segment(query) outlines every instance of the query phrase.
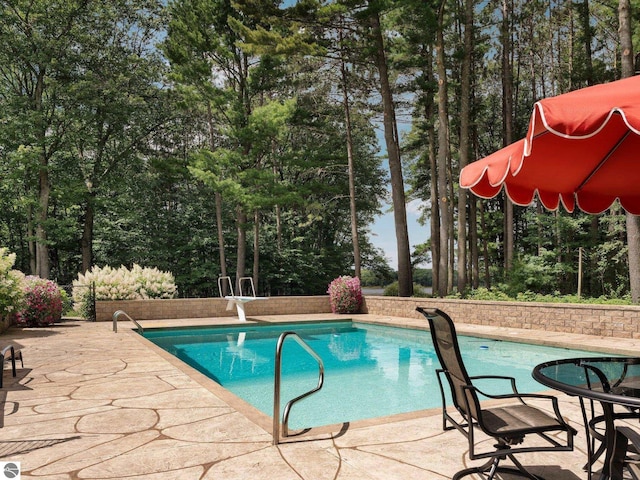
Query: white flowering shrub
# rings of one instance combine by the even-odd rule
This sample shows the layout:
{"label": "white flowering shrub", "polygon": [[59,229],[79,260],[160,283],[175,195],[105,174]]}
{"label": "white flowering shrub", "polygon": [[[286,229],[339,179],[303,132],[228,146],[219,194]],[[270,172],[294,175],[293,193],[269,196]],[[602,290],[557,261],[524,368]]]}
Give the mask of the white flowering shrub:
{"label": "white flowering shrub", "polygon": [[95,266],[84,274],[79,274],[78,279],[73,281],[73,290],[72,295],[75,309],[86,317],[91,304],[92,290],[90,286],[95,284],[95,300],[128,300],[158,298],[175,298],[177,291],[173,275],[167,272],[163,272],[155,268],[141,267],[135,264],[131,270],[123,266],[117,269],[107,266],[102,268]]}
{"label": "white flowering shrub", "polygon": [[173,275],[168,272],[163,272],[156,268],[143,268],[138,265],[134,265],[130,273],[137,287],[138,298],[146,299],[165,298],[175,298],[177,291]]}
{"label": "white flowering shrub", "polygon": [[0,250],[0,317],[7,315],[11,315],[21,308],[24,295],[23,286],[24,274],[12,268],[15,262],[16,255],[13,253],[9,253],[7,248],[3,247]]}

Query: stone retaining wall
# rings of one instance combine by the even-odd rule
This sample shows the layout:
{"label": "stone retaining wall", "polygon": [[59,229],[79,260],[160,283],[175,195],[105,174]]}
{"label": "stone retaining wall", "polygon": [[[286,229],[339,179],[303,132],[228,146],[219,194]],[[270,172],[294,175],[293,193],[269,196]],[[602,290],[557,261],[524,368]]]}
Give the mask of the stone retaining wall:
{"label": "stone retaining wall", "polygon": [[[232,309],[226,310],[228,301],[221,298],[190,298],[186,299],[167,299],[112,301],[96,301],[96,321],[111,321],[113,313],[118,310],[122,310],[136,320],[194,318],[221,317],[231,317],[238,316],[234,305]],[[246,303],[245,310],[247,316],[256,315],[276,315],[331,313],[328,296],[283,296],[281,297],[271,297]]]}
{"label": "stone retaining wall", "polygon": [[[640,306],[585,305],[575,304],[553,304],[526,302],[509,302],[424,298],[405,298],[378,296],[365,296],[362,313],[397,317],[422,318],[415,310],[416,306],[428,308],[439,308],[447,312],[455,322],[558,332],[575,333],[609,337],[640,338]],[[119,301],[96,301],[96,316],[98,321],[110,321],[115,310],[123,310],[136,320],[216,317],[237,316],[236,309],[226,310],[227,301],[220,298],[199,299],[145,300]],[[295,297],[270,297],[266,299],[247,303],[245,309],[247,315],[277,315],[331,313],[328,296],[299,296]]]}
{"label": "stone retaining wall", "polygon": [[582,334],[610,337],[640,338],[640,306],[596,305],[490,301],[425,298],[401,298],[378,296],[366,296],[363,313],[382,315],[418,318],[422,316],[415,311],[416,305],[428,308],[438,308],[449,314],[454,321],[463,323]]}

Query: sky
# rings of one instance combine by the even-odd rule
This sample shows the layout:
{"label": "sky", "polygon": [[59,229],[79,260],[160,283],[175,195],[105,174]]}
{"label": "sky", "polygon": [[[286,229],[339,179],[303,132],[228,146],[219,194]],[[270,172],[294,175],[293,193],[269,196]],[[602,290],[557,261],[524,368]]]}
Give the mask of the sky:
{"label": "sky", "polygon": [[[371,233],[369,237],[372,244],[383,251],[392,269],[397,270],[398,258],[393,213],[387,204],[382,210],[383,214],[377,217],[375,222],[370,227]],[[430,235],[430,229],[428,224],[419,226],[418,219],[421,215],[420,211],[421,201],[416,200],[407,204],[407,220],[410,249],[412,253],[415,245],[423,243],[429,239]]]}

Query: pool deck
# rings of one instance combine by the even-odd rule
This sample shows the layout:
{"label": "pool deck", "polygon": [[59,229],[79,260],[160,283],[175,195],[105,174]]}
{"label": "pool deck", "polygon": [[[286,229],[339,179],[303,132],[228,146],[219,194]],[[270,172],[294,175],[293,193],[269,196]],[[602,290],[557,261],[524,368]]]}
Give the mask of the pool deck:
{"label": "pool deck", "polygon": [[[80,479],[219,480],[361,480],[448,479],[464,466],[482,463],[468,461],[466,439],[456,431],[442,431],[440,409],[435,409],[316,430],[273,447],[270,419],[133,332],[130,323],[119,322],[119,333],[113,333],[111,322],[94,323],[67,319],[51,327],[27,329],[11,328],[0,336],[0,346],[11,342],[22,347],[25,363],[14,380],[5,366],[1,422],[0,461],[20,461],[23,479],[70,480]],[[585,439],[577,400],[559,394],[561,411],[579,431],[574,452],[519,455],[520,460],[532,471],[551,480],[587,479],[582,467],[586,460]],[[639,352],[640,340],[503,329],[457,324],[459,333],[517,340],[521,338],[546,344],[626,354]],[[234,319],[193,319],[141,322],[143,327],[232,323]],[[359,314],[354,320],[424,328],[424,321]],[[257,321],[290,321],[288,317],[251,317]],[[339,316],[321,315],[322,319],[343,318]]]}

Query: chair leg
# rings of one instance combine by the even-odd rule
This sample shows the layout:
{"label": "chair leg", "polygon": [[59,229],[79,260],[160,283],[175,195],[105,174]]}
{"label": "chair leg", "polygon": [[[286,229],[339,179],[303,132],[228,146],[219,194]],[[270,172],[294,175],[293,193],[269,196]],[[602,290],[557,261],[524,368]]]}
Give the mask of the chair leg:
{"label": "chair leg", "polygon": [[[527,478],[531,480],[545,480],[544,478],[531,473],[512,455],[505,451],[503,455],[497,455],[481,466],[468,468],[458,472],[452,477],[452,480],[458,480],[468,475],[477,474],[481,475],[488,480],[493,480],[496,473],[502,473]],[[508,457],[515,466],[516,467],[504,467],[499,465],[500,461]],[[502,450],[508,450],[508,447],[502,446],[496,446]]]}

